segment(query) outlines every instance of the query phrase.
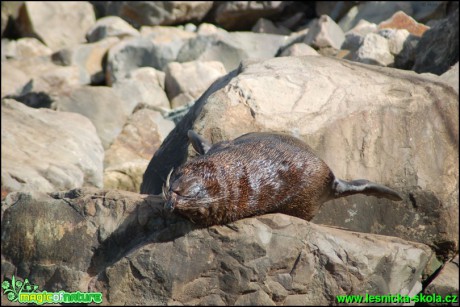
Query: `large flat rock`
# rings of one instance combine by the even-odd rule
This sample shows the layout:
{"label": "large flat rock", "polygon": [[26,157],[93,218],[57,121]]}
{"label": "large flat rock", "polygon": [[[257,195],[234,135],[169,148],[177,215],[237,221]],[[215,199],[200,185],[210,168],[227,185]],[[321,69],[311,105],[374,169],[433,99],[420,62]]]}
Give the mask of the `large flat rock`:
{"label": "large flat rock", "polygon": [[103,173],[103,163],[104,153],[101,142],[92,123],[85,117],[80,114],[54,111],[47,109],[35,109],[28,107],[23,104],[11,99],[3,99],[2,104],[2,138],[1,142],[2,148],[2,166],[1,175],[2,189],[9,191],[37,191],[48,192],[86,186],[102,187]]}

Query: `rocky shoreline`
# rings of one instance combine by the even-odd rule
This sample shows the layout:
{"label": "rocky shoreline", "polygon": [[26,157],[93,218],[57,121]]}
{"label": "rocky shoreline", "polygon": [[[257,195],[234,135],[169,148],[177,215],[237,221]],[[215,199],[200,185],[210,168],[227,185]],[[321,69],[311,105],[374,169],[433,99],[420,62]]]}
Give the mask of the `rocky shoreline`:
{"label": "rocky shoreline", "polygon": [[[444,296],[458,293],[458,171],[459,141],[458,2],[311,2],[172,2],[7,2],[2,2],[2,277],[26,278],[46,291],[102,292],[104,304],[199,305],[336,305],[338,295],[437,294]],[[341,179],[366,178],[402,191],[403,201],[398,203],[366,196],[354,196],[327,202],[311,222],[276,213],[241,220],[228,225],[203,228],[163,210],[159,197],[138,194],[142,183],[158,194],[170,169],[195,156],[186,139],[189,128],[215,143],[255,131],[280,131],[304,139]],[[3,294],[1,304],[13,304]]]}

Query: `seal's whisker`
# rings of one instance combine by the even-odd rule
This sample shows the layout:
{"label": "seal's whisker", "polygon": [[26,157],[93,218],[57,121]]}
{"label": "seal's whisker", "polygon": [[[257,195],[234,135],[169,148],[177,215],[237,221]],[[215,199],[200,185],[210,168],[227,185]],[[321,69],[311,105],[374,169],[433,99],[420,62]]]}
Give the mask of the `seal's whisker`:
{"label": "seal's whisker", "polygon": [[164,201],[165,199],[166,201],[167,197],[168,190],[167,190],[165,185],[163,185],[162,190],[162,195]]}
{"label": "seal's whisker", "polygon": [[171,175],[174,170],[174,166],[169,173],[166,179],[166,187],[168,191],[170,187],[170,179]]}

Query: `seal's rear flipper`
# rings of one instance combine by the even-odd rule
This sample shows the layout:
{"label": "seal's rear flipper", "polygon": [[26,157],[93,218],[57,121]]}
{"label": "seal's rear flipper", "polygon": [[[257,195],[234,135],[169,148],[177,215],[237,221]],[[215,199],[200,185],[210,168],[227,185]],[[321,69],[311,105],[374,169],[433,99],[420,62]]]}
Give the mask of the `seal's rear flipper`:
{"label": "seal's rear flipper", "polygon": [[358,180],[354,180],[349,182],[341,180],[336,178],[333,184],[334,196],[336,198],[357,194],[363,194],[373,196],[380,198],[386,198],[395,201],[401,201],[402,197],[395,191],[383,185],[382,185],[362,179]]}
{"label": "seal's rear flipper", "polygon": [[192,130],[188,130],[187,134],[190,141],[193,147],[198,154],[203,155],[209,150],[211,146],[207,140],[206,140],[202,137]]}

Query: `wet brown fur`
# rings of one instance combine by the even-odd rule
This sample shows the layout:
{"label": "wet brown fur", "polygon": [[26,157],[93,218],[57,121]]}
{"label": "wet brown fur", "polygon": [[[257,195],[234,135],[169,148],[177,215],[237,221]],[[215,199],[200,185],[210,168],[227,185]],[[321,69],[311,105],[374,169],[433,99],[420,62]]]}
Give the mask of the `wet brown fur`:
{"label": "wet brown fur", "polygon": [[314,154],[308,145],[296,138],[287,135],[271,133],[249,133],[234,140],[213,145],[207,153],[187,162],[172,173],[166,196],[166,206],[189,218],[194,222],[204,226],[228,223],[242,218],[274,212],[280,212],[307,220],[311,220],[323,202],[340,196],[334,195],[333,185],[335,178],[328,166]]}
{"label": "wet brown fur", "polygon": [[[171,175],[171,185],[173,189],[181,185],[187,184],[184,179],[188,178],[193,181],[197,178],[203,178],[204,186],[208,196],[200,200],[191,199],[175,201],[174,207],[179,213],[188,217],[193,221],[202,225],[223,224],[250,216],[259,215],[271,212],[281,212],[309,220],[313,217],[322,202],[330,197],[330,189],[334,176],[327,165],[323,161],[313,154],[306,144],[295,138],[280,134],[258,133],[250,133],[229,142],[214,145],[208,153],[186,163]],[[177,181],[181,178],[182,182]]]}

